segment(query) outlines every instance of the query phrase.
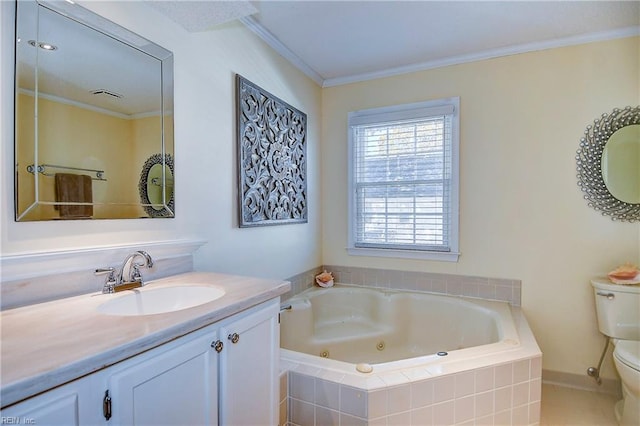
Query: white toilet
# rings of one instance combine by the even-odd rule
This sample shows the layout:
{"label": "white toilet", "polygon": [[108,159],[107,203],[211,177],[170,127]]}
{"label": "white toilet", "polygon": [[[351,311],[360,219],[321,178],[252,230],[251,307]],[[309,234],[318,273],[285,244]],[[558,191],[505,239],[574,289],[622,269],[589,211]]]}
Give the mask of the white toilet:
{"label": "white toilet", "polygon": [[618,422],[622,425],[640,425],[640,285],[621,285],[613,284],[606,278],[599,278],[591,281],[594,289],[599,331],[612,338],[615,348],[613,355],[614,362],[622,382],[623,399],[616,404],[615,413]]}

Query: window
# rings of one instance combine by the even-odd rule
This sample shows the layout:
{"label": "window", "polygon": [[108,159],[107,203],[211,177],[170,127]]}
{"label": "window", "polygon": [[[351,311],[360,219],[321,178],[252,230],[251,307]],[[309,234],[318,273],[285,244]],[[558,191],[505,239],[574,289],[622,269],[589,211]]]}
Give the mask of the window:
{"label": "window", "polygon": [[349,216],[350,226],[348,250],[350,254],[458,261],[458,168],[459,98],[448,99],[358,111],[349,113],[350,168],[349,173]]}

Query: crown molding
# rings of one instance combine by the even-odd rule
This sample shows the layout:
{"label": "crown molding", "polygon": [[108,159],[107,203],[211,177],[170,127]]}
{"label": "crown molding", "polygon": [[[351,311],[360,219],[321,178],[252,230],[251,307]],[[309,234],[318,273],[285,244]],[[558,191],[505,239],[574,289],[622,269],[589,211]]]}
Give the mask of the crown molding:
{"label": "crown molding", "polygon": [[496,49],[492,49],[465,55],[455,56],[372,72],[340,77],[325,79],[288,48],[252,17],[248,16],[240,19],[241,22],[292,64],[322,87],[330,87],[395,76],[449,66],[530,52],[623,38],[640,36],[640,25],[613,30],[590,33],[538,42],[528,43]]}
{"label": "crown molding", "polygon": [[278,53],[290,62],[294,66],[317,83],[318,85],[323,86],[324,81],[323,77],[314,70],[274,36],[251,16],[247,16],[239,19],[242,23]]}
{"label": "crown molding", "polygon": [[456,56],[399,67],[379,71],[323,80],[323,87],[330,87],[389,77],[443,67],[513,55],[518,54],[590,43],[636,36],[640,36],[640,25],[616,30],[597,32],[539,42],[529,43],[484,51],[466,55]]}

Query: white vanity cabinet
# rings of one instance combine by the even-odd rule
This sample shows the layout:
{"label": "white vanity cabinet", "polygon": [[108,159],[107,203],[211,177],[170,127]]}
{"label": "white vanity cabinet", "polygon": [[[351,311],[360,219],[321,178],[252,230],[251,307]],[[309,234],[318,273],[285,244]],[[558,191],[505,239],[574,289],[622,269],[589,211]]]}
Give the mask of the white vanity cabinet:
{"label": "white vanity cabinet", "polygon": [[264,309],[256,311],[222,326],[220,332],[225,347],[220,354],[219,384],[220,408],[219,418],[221,425],[277,425],[279,417],[279,379],[279,326],[278,322],[279,302]]}
{"label": "white vanity cabinet", "polygon": [[277,425],[278,420],[279,298],[275,298],[92,374],[3,409],[1,414],[3,423],[49,425],[204,425]]}
{"label": "white vanity cabinet", "polygon": [[66,384],[3,409],[0,414],[0,424],[6,424],[27,425],[31,424],[40,426],[45,425],[76,426],[101,424],[104,420],[102,416],[99,391],[101,387],[99,372]]}
{"label": "white vanity cabinet", "polygon": [[218,354],[212,346],[217,340],[217,325],[212,325],[112,367],[109,375],[107,388],[109,392],[110,401],[106,401],[105,418],[110,417],[107,424],[122,425],[217,425],[218,395]]}
{"label": "white vanity cabinet", "polygon": [[278,396],[279,327],[278,323],[279,299],[274,299],[200,330],[115,366],[116,371],[109,378],[112,418],[108,424],[121,425],[226,425],[241,426],[276,425],[278,421]]}

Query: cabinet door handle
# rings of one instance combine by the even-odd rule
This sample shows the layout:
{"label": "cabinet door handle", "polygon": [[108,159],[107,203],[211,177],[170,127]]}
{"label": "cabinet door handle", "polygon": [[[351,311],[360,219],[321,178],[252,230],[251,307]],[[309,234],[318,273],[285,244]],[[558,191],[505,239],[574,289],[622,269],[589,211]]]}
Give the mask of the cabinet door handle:
{"label": "cabinet door handle", "polygon": [[108,421],[112,416],[112,401],[108,390],[105,390],[105,395],[103,399],[103,414],[104,418]]}
{"label": "cabinet door handle", "polygon": [[223,342],[219,340],[217,340],[211,343],[211,347],[218,353],[219,353],[222,351],[223,347]]}
{"label": "cabinet door handle", "polygon": [[232,341],[231,342],[235,344],[236,343],[238,342],[240,337],[238,333],[228,334],[228,339]]}

